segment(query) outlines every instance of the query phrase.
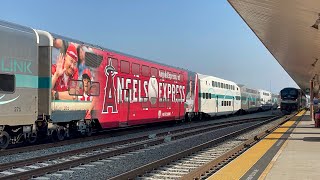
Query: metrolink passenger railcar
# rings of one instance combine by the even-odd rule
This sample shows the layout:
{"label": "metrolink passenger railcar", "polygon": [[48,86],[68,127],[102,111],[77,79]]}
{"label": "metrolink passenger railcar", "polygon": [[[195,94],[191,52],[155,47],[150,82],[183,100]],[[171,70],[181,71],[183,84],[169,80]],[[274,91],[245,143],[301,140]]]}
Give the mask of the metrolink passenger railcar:
{"label": "metrolink passenger railcar", "polygon": [[260,94],[258,90],[250,88],[244,85],[239,85],[241,93],[241,113],[251,113],[259,111],[262,111],[260,98]]}
{"label": "metrolink passenger railcar", "polygon": [[10,142],[15,143],[26,141],[33,143],[40,137],[52,137],[61,140],[73,134],[91,135],[94,130],[122,127],[158,122],[186,119],[201,118],[205,116],[213,116],[233,114],[241,110],[241,91],[236,83],[211,76],[204,75],[183,69],[159,63],[129,55],[54,34],[46,31],[38,30],[6,22],[0,20],[0,149],[6,148]]}
{"label": "metrolink passenger railcar", "polygon": [[202,114],[211,116],[228,115],[233,114],[239,111],[241,107],[240,92],[240,88],[234,82],[215,77],[207,75],[198,74],[200,83],[199,88],[200,86],[199,97],[199,111],[201,116]]}

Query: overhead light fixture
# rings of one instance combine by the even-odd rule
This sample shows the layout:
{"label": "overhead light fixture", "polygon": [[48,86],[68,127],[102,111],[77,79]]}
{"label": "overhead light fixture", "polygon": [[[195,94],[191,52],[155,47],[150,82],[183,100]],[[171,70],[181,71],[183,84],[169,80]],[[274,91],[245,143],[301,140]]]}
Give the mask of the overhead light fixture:
{"label": "overhead light fixture", "polygon": [[315,22],[311,27],[312,27],[318,30],[319,29],[320,19],[320,13],[317,15],[319,16],[317,20]]}

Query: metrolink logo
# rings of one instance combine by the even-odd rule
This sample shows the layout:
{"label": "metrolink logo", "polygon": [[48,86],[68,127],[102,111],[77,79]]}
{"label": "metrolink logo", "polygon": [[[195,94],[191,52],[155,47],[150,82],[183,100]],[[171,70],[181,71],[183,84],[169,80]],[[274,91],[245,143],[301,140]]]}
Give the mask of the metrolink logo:
{"label": "metrolink logo", "polygon": [[0,60],[0,71],[5,72],[22,73],[28,74],[32,74],[31,68],[32,64],[32,62],[27,60],[20,60],[12,58],[3,58],[1,59]]}

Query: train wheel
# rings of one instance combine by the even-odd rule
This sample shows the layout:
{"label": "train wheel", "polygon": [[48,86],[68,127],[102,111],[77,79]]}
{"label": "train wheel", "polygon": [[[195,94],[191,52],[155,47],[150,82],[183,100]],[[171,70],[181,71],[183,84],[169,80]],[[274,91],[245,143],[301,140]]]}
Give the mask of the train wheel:
{"label": "train wheel", "polygon": [[4,149],[8,147],[10,140],[10,136],[6,131],[2,131],[1,133],[0,131],[0,149]]}
{"label": "train wheel", "polygon": [[91,124],[89,125],[87,125],[86,130],[86,136],[90,137],[92,134],[92,128]]}
{"label": "train wheel", "polygon": [[66,131],[65,133],[64,127],[60,126],[59,126],[56,131],[56,136],[57,140],[62,141],[65,139]]}
{"label": "train wheel", "polygon": [[204,119],[203,116],[203,114],[201,113],[199,113],[199,117],[198,118],[200,121]]}
{"label": "train wheel", "polygon": [[36,142],[37,140],[37,133],[31,133],[28,138],[27,141],[27,142],[32,144]]}

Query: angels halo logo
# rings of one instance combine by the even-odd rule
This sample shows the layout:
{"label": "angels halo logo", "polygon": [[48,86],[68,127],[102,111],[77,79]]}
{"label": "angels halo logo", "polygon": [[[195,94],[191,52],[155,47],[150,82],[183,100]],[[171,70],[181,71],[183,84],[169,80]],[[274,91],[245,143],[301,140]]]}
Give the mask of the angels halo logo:
{"label": "angels halo logo", "polygon": [[148,87],[148,93],[149,101],[150,101],[152,105],[156,104],[158,96],[158,83],[156,78],[155,77],[151,77],[149,80]]}

